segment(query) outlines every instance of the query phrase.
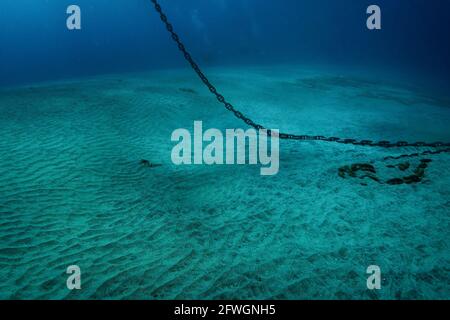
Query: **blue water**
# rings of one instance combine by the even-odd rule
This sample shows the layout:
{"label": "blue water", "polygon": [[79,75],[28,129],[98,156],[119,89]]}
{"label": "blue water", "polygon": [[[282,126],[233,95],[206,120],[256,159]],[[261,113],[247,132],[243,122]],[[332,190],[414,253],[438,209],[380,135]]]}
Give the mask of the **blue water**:
{"label": "blue water", "polygon": [[[440,81],[448,85],[450,46],[448,39],[450,20],[447,15],[450,5],[447,0],[437,0],[432,3],[423,0],[377,1],[382,10],[382,30],[370,33],[365,26],[367,16],[365,12],[371,1],[292,0],[274,1],[247,0],[243,1],[221,0],[215,1],[195,0],[189,1],[173,0],[161,2],[173,23],[188,46],[201,63],[211,65],[259,63],[289,63],[293,61],[305,63],[367,66],[395,68],[426,79],[423,83]],[[72,1],[18,0],[4,0],[0,14],[0,67],[1,73],[0,82],[4,84],[106,72],[185,66],[181,57],[176,51],[148,0],[124,1],[100,0],[96,1],[82,0],[77,1],[82,10],[82,32],[70,32],[65,26],[65,10]]]}
{"label": "blue water", "polygon": [[[389,160],[383,158],[430,150],[415,148],[386,149],[314,142],[281,141],[279,174],[267,178],[260,175],[256,166],[175,166],[171,160],[171,133],[178,128],[192,129],[194,120],[203,120],[206,127],[223,129],[245,126],[220,105],[189,68],[148,0],[1,0],[0,19],[0,299],[444,299],[449,298],[450,153]],[[450,141],[450,85],[449,0],[377,0],[382,12],[382,30],[368,31],[366,9],[373,1],[335,0],[161,0],[161,4],[189,50],[214,84],[240,111],[267,127],[293,133],[391,141]],[[69,31],[66,27],[66,7],[72,3],[81,6],[83,30]],[[82,269],[82,290],[67,290],[67,266],[76,264]],[[382,270],[381,290],[367,290],[366,267],[376,264]],[[371,164],[377,174],[350,171],[350,164]],[[387,180],[418,176],[419,182],[390,185]],[[143,167],[141,158],[162,165],[154,168]]]}

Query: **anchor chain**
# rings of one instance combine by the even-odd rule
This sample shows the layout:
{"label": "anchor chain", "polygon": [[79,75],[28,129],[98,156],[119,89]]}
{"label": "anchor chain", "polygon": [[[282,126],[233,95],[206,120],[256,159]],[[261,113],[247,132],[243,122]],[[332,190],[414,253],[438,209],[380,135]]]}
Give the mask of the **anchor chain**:
{"label": "anchor chain", "polygon": [[397,160],[405,158],[416,157],[430,155],[436,155],[438,154],[450,152],[450,148],[444,148],[446,149],[430,150],[429,150],[419,153],[405,154],[397,156],[388,156],[383,159],[385,160]]}
{"label": "anchor chain", "polygon": [[[271,130],[255,122],[238,110],[229,102],[225,98],[208,79],[188,51],[166,16],[157,0],[150,0],[153,4],[163,23],[186,60],[202,81],[219,102],[224,105],[226,109],[233,113],[236,117],[257,130],[266,129],[268,135],[271,135]],[[443,147],[450,147],[450,143],[438,142],[426,143],[428,142],[416,142],[412,143],[404,141],[393,142],[387,141],[381,141],[363,140],[333,137],[329,137],[317,135],[302,135],[283,133],[279,133],[279,138],[289,140],[314,141],[320,141],[354,145],[386,148],[403,147],[413,147],[417,148],[422,147],[436,148]],[[450,148],[427,152],[422,154],[436,154],[446,152],[450,152]],[[397,158],[418,156],[423,155],[418,153],[416,154],[400,156]],[[394,159],[396,157],[387,157]]]}

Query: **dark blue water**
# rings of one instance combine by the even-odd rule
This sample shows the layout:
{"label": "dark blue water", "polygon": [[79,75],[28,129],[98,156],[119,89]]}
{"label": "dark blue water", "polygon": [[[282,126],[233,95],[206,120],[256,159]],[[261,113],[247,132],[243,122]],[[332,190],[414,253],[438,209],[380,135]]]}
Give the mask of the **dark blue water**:
{"label": "dark blue water", "polygon": [[[426,1],[422,0],[377,1],[355,0],[281,0],[247,0],[243,1],[223,0],[214,1],[200,0],[161,0],[161,4],[179,33],[200,63],[204,65],[283,63],[296,62],[310,64],[348,65],[375,68],[381,67],[399,71],[404,74],[410,74],[426,83],[447,87],[450,71],[450,44],[448,40],[450,2],[445,0]],[[101,73],[185,66],[184,62],[164,29],[149,0],[122,1],[118,0],[79,0],[75,1],[57,0],[2,0],[0,15],[0,84],[5,85]],[[371,4],[378,4],[382,10],[382,31],[369,31],[366,27],[366,7]],[[80,6],[82,11],[82,31],[69,31],[66,27],[66,7],[74,3]]]}

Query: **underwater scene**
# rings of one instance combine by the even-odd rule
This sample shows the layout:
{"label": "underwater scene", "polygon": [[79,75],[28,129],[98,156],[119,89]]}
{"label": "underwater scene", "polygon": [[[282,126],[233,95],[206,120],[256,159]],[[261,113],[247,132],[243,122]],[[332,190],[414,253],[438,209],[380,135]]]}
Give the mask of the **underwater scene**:
{"label": "underwater scene", "polygon": [[447,300],[450,296],[450,32],[449,0],[383,0],[189,0],[2,0],[0,6],[0,299],[135,299],[156,300],[179,299],[326,299]]}

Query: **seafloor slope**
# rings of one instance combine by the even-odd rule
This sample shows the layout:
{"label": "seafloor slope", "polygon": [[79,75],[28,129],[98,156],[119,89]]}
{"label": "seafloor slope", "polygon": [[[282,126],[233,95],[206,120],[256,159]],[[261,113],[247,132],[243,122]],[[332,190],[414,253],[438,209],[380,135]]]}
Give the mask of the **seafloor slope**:
{"label": "seafloor slope", "polygon": [[[191,128],[194,120],[203,120],[204,126],[224,129],[244,126],[212,98],[190,71],[172,71],[158,73],[113,75],[81,80],[4,89],[0,93],[0,298],[254,298],[448,298],[450,291],[449,276],[450,154],[434,155],[422,184],[389,186],[367,179],[341,179],[337,168],[352,163],[373,161],[381,180],[397,176],[398,172],[379,160],[386,156],[418,151],[413,149],[387,150],[322,143],[281,142],[280,174],[263,178],[256,166],[173,166],[170,160],[172,130],[183,127]],[[450,140],[450,101],[408,86],[345,75],[290,66],[281,68],[225,69],[207,70],[213,81],[233,103],[259,123],[288,132],[390,140]],[[377,293],[366,290],[366,267],[372,264],[380,265],[383,273],[383,289]],[[82,290],[70,293],[66,288],[66,267],[76,263],[82,268]],[[157,169],[144,168],[138,162],[143,158],[163,165]],[[419,159],[410,159],[413,168]]]}

